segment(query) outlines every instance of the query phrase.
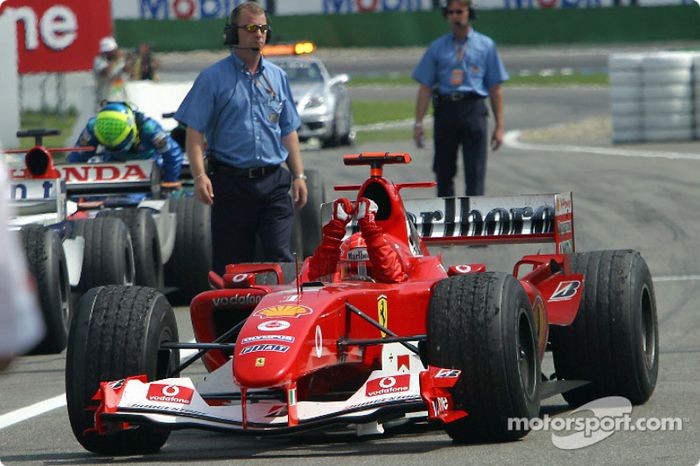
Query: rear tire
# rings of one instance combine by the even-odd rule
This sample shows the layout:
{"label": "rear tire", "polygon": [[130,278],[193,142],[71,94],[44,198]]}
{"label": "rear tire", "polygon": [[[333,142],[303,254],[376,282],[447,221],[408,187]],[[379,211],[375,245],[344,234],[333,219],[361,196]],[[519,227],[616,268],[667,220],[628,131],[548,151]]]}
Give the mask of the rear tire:
{"label": "rear tire", "polygon": [[46,329],[45,335],[41,342],[31,351],[35,354],[58,354],[66,347],[69,324],[71,316],[71,293],[68,275],[66,258],[59,235],[53,230],[37,225],[28,225],[21,229],[23,247],[26,254],[28,268],[35,280],[37,293]]}
{"label": "rear tire", "polygon": [[135,266],[135,284],[160,289],[164,287],[164,275],[160,243],[156,225],[151,213],[146,209],[138,208],[110,210],[99,213],[98,217],[109,217],[121,219],[128,227],[132,242]]}
{"label": "rear tire", "polygon": [[571,256],[572,272],[584,274],[584,291],[576,318],[572,325],[564,327],[551,326],[550,337],[556,374],[559,379],[571,379],[588,380],[592,383],[562,394],[567,402],[574,407],[605,396],[622,396],[627,398],[635,405],[644,403],[654,391],[658,373],[658,327],[655,296],[651,276],[646,263],[637,250],[611,250],[580,253]]}
{"label": "rear tire", "polygon": [[537,350],[535,320],[527,295],[517,279],[509,274],[488,272],[451,277],[438,282],[434,287],[429,309],[428,326],[428,362],[434,366],[460,369],[462,373],[452,392],[457,409],[464,409],[469,416],[445,425],[447,432],[455,442],[494,441],[511,441],[525,436],[529,431],[509,429],[509,418],[533,418],[539,415],[541,363]]}
{"label": "rear tire", "polygon": [[321,217],[320,211],[321,205],[326,201],[325,190],[325,185],[319,171],[317,170],[306,170],[308,194],[307,204],[297,214],[300,220],[300,224],[302,235],[302,249],[304,258],[312,255],[320,243],[321,239]]}
{"label": "rear tire", "polygon": [[170,431],[150,426],[139,426],[103,436],[88,430],[94,427],[94,408],[98,404],[92,398],[102,381],[111,381],[142,374],[147,375],[149,381],[178,376],[175,372],[179,364],[178,351],[159,351],[161,343],[178,341],[178,332],[173,310],[164,296],[155,290],[141,287],[108,286],[90,289],[80,301],[71,325],[66,364],[66,390],[69,419],[76,439],[88,450],[96,453],[121,455],[150,453],[158,451],[169,437]]}
{"label": "rear tire", "polygon": [[85,245],[83,263],[80,280],[76,290],[79,296],[92,287],[110,284],[133,285],[135,277],[135,269],[132,242],[128,229],[122,220],[115,218],[98,217],[97,218],[69,221],[67,227],[67,237],[72,238],[82,236],[85,240]]}
{"label": "rear tire", "polygon": [[208,280],[208,274],[212,266],[212,249],[210,207],[193,197],[184,197],[170,200],[170,210],[176,214],[176,233],[174,249],[169,260],[165,266],[166,284],[179,288],[173,297],[174,302],[188,304],[195,295],[210,288]]}

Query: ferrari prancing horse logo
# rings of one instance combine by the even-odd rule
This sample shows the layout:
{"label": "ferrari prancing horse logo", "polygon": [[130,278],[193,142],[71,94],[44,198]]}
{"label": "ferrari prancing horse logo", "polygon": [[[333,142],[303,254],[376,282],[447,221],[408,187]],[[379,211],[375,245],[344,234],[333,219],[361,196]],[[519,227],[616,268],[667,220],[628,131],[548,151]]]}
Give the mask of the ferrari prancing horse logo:
{"label": "ferrari prancing horse logo", "polygon": [[[387,327],[388,321],[388,301],[386,295],[380,295],[377,299],[378,314],[378,318],[379,324],[383,326],[383,327]],[[381,336],[386,337],[387,333],[381,330]]]}

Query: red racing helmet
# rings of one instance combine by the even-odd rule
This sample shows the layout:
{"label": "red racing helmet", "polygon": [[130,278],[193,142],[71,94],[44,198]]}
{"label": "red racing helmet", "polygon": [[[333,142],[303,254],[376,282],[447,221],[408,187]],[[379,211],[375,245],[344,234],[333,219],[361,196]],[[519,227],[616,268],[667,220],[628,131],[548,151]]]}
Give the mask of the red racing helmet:
{"label": "red racing helmet", "polygon": [[366,281],[371,280],[371,263],[367,249],[367,245],[360,232],[354,234],[344,240],[340,247],[341,251],[338,267],[341,280],[362,280]]}

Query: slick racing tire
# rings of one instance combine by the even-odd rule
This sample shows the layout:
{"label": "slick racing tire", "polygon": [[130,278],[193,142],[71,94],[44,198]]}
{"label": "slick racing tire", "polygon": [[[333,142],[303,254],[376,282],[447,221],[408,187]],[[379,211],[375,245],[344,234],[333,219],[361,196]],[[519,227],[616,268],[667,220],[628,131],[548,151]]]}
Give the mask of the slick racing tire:
{"label": "slick racing tire", "polygon": [[35,281],[37,294],[40,304],[46,331],[44,337],[31,353],[37,354],[56,354],[61,352],[66,346],[71,310],[71,293],[65,254],[58,234],[53,230],[37,225],[30,225],[21,228],[21,236],[29,270]]}
{"label": "slick racing tire", "polygon": [[196,294],[209,289],[208,275],[212,265],[212,249],[210,207],[193,197],[184,197],[170,200],[170,211],[176,213],[176,233],[174,249],[169,260],[165,266],[165,274],[166,284],[179,288],[173,296],[174,302],[188,304]]}
{"label": "slick racing tire", "polygon": [[159,239],[156,224],[150,212],[146,208],[110,210],[99,213],[98,217],[104,216],[121,219],[128,227],[132,242],[135,267],[135,284],[160,289],[164,287],[164,273]]}
{"label": "slick racing tire", "polygon": [[91,219],[74,220],[67,223],[67,237],[72,238],[83,236],[85,245],[82,270],[79,284],[76,288],[78,295],[76,299],[90,288],[97,286],[110,284],[133,285],[135,277],[135,268],[132,241],[127,227],[121,219],[100,217]]}
{"label": "slick racing tire", "polygon": [[429,307],[427,353],[429,364],[443,368],[454,368],[462,371],[459,380],[452,391],[456,407],[467,412],[469,416],[445,425],[446,431],[455,442],[462,443],[480,441],[508,441],[520,438],[528,434],[527,430],[509,429],[508,418],[533,418],[539,415],[541,363],[537,350],[535,318],[527,295],[517,279],[508,274],[488,272],[451,277],[438,282],[434,288]]}
{"label": "slick racing tire", "polygon": [[321,239],[321,205],[326,201],[325,190],[325,185],[319,171],[317,170],[305,170],[307,178],[306,182],[308,191],[308,198],[307,203],[298,214],[301,226],[303,256],[299,260],[311,256],[320,243]]}
{"label": "slick racing tire", "polygon": [[174,313],[166,298],[159,292],[150,288],[117,286],[112,285],[90,289],[80,301],[72,321],[69,337],[66,364],[66,391],[69,420],[75,437],[87,450],[101,454],[119,455],[153,453],[159,450],[169,437],[169,431],[150,426],[138,426],[104,435],[89,430],[95,427],[95,409],[99,403],[91,399],[99,387],[100,382],[118,380],[131,376],[146,374],[149,381],[178,376],[176,372],[179,362],[178,351],[159,350],[162,343],[178,341],[178,333]]}
{"label": "slick racing tire", "polygon": [[556,375],[560,379],[587,380],[591,383],[562,394],[567,402],[574,407],[605,396],[620,396],[628,398],[635,405],[643,403],[650,397],[655,387],[658,371],[658,328],[655,295],[651,276],[646,263],[638,252],[630,250],[610,250],[579,253],[571,256],[572,272],[584,274],[583,294],[576,318],[571,326],[552,326],[550,339]]}

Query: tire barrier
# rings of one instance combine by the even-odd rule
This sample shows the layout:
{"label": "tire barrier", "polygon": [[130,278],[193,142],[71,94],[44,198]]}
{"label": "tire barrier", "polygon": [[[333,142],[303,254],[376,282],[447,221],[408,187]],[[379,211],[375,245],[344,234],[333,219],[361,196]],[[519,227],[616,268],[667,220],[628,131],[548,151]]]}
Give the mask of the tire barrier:
{"label": "tire barrier", "polygon": [[700,62],[700,54],[689,52],[654,52],[645,54],[614,54],[609,57],[610,83],[610,96],[613,132],[612,138],[614,143],[676,141],[689,140],[700,137]]}

